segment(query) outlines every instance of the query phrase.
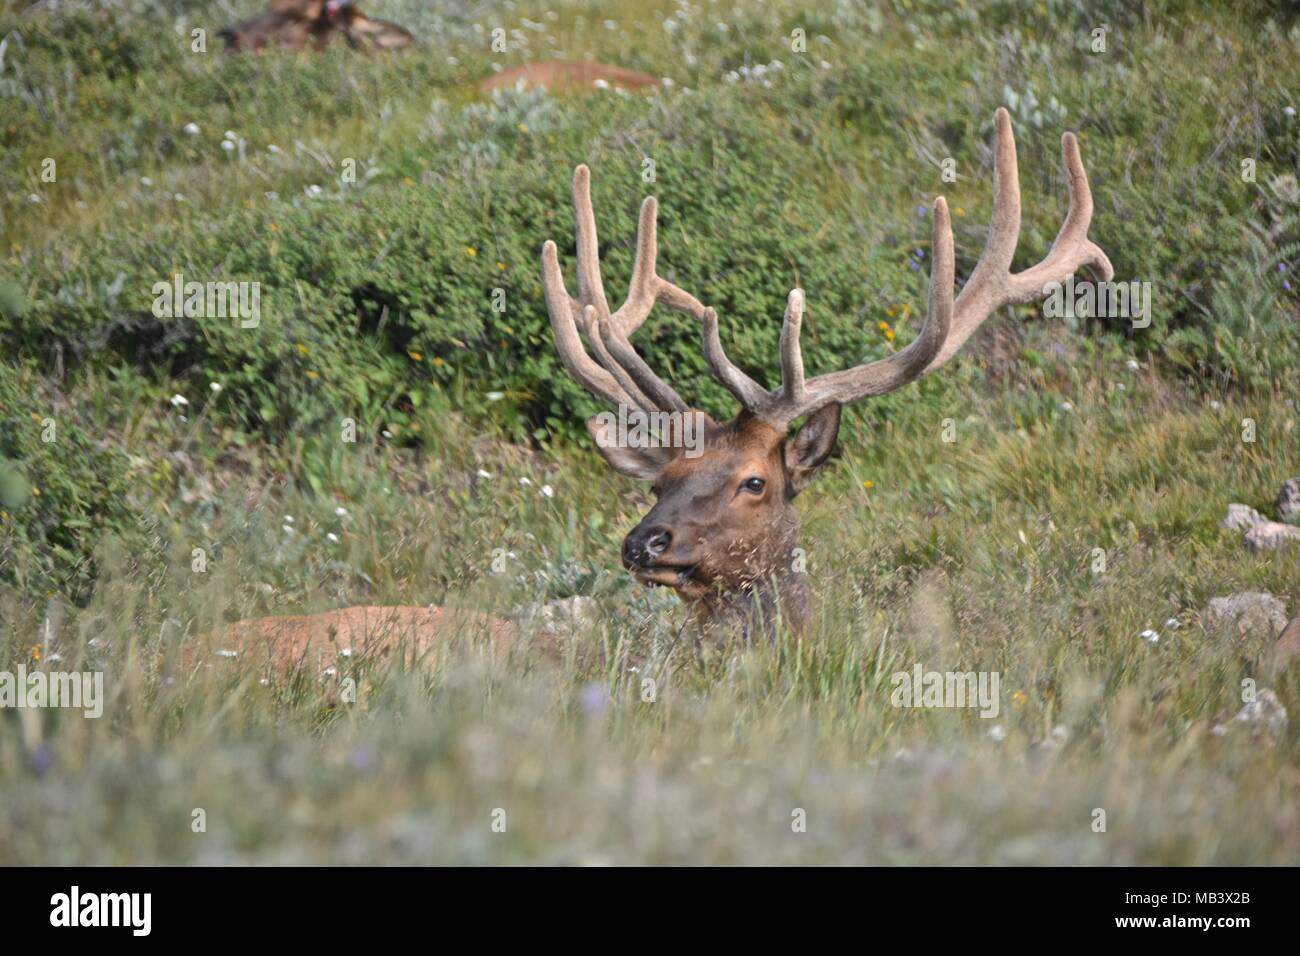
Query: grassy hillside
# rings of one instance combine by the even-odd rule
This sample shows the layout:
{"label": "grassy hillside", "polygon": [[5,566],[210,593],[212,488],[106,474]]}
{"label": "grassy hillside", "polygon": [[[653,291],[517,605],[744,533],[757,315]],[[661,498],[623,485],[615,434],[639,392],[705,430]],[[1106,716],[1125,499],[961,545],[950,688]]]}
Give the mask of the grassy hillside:
{"label": "grassy hillside", "polygon": [[[1300,664],[1270,661],[1268,636],[1227,634],[1203,613],[1213,596],[1268,590],[1300,615],[1300,545],[1255,555],[1220,524],[1230,501],[1270,512],[1279,484],[1300,473],[1300,307],[1292,269],[1300,255],[1300,30],[1271,5],[1008,3],[486,3],[392,0],[365,8],[413,29],[421,50],[368,60],[337,44],[321,55],[220,56],[214,34],[232,15],[197,2],[0,6],[0,671],[41,665],[104,671],[109,702],[99,721],[56,711],[0,712],[0,862],[466,862],[1285,863],[1300,854],[1300,740],[1295,729],[1237,722],[1246,679],[1300,709]],[[1060,321],[1031,306],[998,315],[946,372],[848,412],[837,456],[799,503],[818,606],[810,633],[766,647],[697,647],[672,596],[635,587],[619,569],[618,543],[649,502],[644,488],[606,472],[580,427],[597,405],[559,370],[540,293],[538,250],[551,237],[572,262],[572,165],[590,163],[610,297],[622,294],[640,197],[659,196],[662,271],[719,311],[730,355],[761,381],[772,381],[784,294],[798,284],[809,297],[804,349],[811,375],[886,354],[911,340],[923,317],[932,196],[952,206],[960,281],[980,255],[990,206],[992,114],[1004,104],[1015,122],[1025,206],[1017,269],[1042,258],[1066,209],[1058,138],[1077,131],[1097,202],[1092,232],[1123,278],[1152,283],[1153,323]],[[267,680],[252,660],[186,672],[161,653],[228,620],[366,604],[436,604],[498,612],[580,594],[597,600],[560,664],[524,641],[502,662],[468,626],[434,675],[355,662],[350,673]],[[654,95],[477,94],[479,80],[526,59],[589,57],[670,78]],[[924,668],[1000,672],[1001,715],[892,707],[891,674]],[[658,311],[636,339],[648,361],[710,412],[730,411],[686,318]],[[152,288],[183,277],[260,283],[260,324],[155,316]],[[209,31],[209,53],[191,52],[193,28]],[[349,675],[360,682],[355,704],[337,692]]]}

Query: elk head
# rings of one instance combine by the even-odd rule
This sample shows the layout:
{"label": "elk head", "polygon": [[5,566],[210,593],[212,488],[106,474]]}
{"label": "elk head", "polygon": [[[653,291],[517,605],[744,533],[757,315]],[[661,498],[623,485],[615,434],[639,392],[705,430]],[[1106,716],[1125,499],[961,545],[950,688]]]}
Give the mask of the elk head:
{"label": "elk head", "polygon": [[[1075,136],[1066,132],[1061,143],[1071,205],[1047,258],[1023,272],[1010,273],[1019,233],[1020,203],[1016,150],[1008,113],[1000,108],[995,115],[996,137],[994,205],[986,248],[955,302],[953,238],[945,199],[935,199],[927,319],[915,340],[904,349],[877,361],[810,379],[805,378],[800,343],[804,298],[799,288],[788,295],[780,341],[781,386],[768,391],[730,361],[723,350],[716,312],[656,273],[656,200],[651,196],[642,203],[630,291],[623,305],[611,313],[602,285],[588,169],[579,165],[574,176],[578,296],[568,295],[552,240],[542,247],[542,268],[545,296],[558,352],[568,372],[591,393],[620,410],[590,419],[586,425],[608,463],[621,474],[650,481],[658,502],[623,541],[623,563],[642,583],[672,587],[697,608],[706,623],[724,622],[735,614],[748,626],[758,611],[766,626],[779,614],[797,631],[807,610],[806,585],[793,553],[800,540],[793,500],[835,447],[841,406],[898,389],[948,362],[986,318],[1004,305],[1033,301],[1086,265],[1108,281],[1114,272],[1104,252],[1086,236],[1094,205]],[[692,409],[650,369],[628,341],[659,301],[701,323],[704,355],[714,375],[736,397],[742,409],[735,419],[721,424]],[[625,440],[624,421],[658,425],[658,441]],[[791,435],[790,426],[801,418],[804,424]]]}

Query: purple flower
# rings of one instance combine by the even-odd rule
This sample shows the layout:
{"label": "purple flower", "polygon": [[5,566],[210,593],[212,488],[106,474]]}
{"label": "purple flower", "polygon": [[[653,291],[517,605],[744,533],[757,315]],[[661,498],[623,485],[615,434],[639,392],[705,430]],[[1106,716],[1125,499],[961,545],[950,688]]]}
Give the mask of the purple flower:
{"label": "purple flower", "polygon": [[923,205],[918,205],[916,210],[918,218],[924,218],[927,212],[927,208]]}
{"label": "purple flower", "polygon": [[919,248],[915,250],[915,255],[917,259],[923,259],[925,254],[923,249]]}
{"label": "purple flower", "polygon": [[608,703],[608,695],[604,686],[598,683],[593,682],[585,685],[580,692],[580,702],[583,712],[590,716],[597,716],[604,712]]}
{"label": "purple flower", "polygon": [[1286,272],[1288,268],[1287,263],[1283,262],[1278,262],[1278,272]]}

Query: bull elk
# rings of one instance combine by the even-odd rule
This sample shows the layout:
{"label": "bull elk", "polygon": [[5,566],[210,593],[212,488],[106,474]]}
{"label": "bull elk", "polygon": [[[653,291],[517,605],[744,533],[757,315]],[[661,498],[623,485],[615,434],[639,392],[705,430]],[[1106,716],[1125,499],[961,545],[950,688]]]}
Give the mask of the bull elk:
{"label": "bull elk", "polygon": [[[1106,254],[1087,237],[1094,204],[1075,136],[1066,132],[1061,141],[1070,204],[1065,221],[1045,259],[1020,273],[1010,271],[1019,236],[1020,200],[1016,147],[1008,112],[1000,108],[995,115],[996,138],[993,211],[985,249],[955,302],[953,238],[945,199],[933,203],[932,257],[926,321],[913,343],[884,359],[807,379],[799,342],[805,295],[797,288],[788,293],[780,342],[781,386],[768,391],[727,358],[715,311],[657,273],[656,200],[648,196],[641,207],[630,290],[623,305],[611,313],[602,283],[588,167],[578,165],[572,181],[576,223],[577,297],[568,295],[553,240],[543,244],[541,264],[545,296],[558,354],[573,379],[602,401],[670,424],[667,447],[632,447],[617,440],[607,417],[588,419],[587,428],[610,467],[626,476],[650,481],[657,502],[623,540],[622,563],[643,584],[673,588],[691,606],[704,630],[771,634],[778,620],[797,633],[809,615],[807,576],[794,570],[801,529],[793,501],[834,449],[843,405],[889,393],[945,365],[989,316],[1004,305],[1033,302],[1085,265],[1109,282],[1114,272]],[[703,353],[712,373],[740,404],[738,416],[721,424],[693,409],[647,365],[629,342],[658,301],[701,324]],[[703,448],[686,455],[673,424],[689,414],[703,422]],[[786,433],[799,418],[805,421],[792,436]]]}

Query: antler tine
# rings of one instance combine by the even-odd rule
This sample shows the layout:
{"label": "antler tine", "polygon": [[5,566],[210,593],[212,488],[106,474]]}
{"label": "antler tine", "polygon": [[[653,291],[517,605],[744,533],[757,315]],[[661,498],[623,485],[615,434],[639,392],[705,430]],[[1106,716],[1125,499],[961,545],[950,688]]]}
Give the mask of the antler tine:
{"label": "antler tine", "polygon": [[548,240],[542,248],[542,275],[545,298],[558,353],[563,364],[575,380],[595,396],[615,405],[625,404],[647,410],[642,401],[635,400],[606,369],[591,360],[584,348],[578,332],[575,301],[568,294],[558,262],[557,247],[553,241]]}
{"label": "antler tine", "polygon": [[638,387],[662,410],[685,413],[690,408],[668,384],[661,380],[635,351],[614,319],[606,321],[596,320],[597,335],[601,337],[608,354],[627,372]]}
{"label": "antler tine", "polygon": [[600,327],[602,323],[596,313],[595,307],[588,305],[583,310],[582,329],[596,356],[597,360],[614,378],[632,400],[631,405],[649,412],[656,409],[656,403],[650,400],[640,389],[624,367],[617,362],[606,349]]}
{"label": "antler tine", "polygon": [[1062,152],[1070,204],[1066,218],[1047,256],[1038,264],[1014,275],[1009,271],[1018,241],[1020,222],[1020,197],[1016,149],[1009,114],[1005,108],[999,108],[995,117],[996,135],[994,204],[986,247],[961,294],[957,297],[952,331],[943,347],[921,374],[929,374],[948,362],[989,316],[1005,305],[1032,301],[1043,296],[1049,283],[1061,282],[1084,266],[1092,268],[1105,282],[1113,278],[1114,270],[1105,253],[1087,237],[1093,210],[1093,199],[1076,137],[1068,132],[1062,135]]}
{"label": "antler tine", "polygon": [[[565,288],[554,242],[547,242],[543,249],[543,280],[552,327],[563,363],[576,380],[595,395],[615,404],[627,404],[649,412],[664,410],[686,412],[689,407],[670,386],[657,377],[627,340],[645,321],[657,300],[702,321],[705,308],[694,296],[657,276],[657,203],[653,197],[646,197],[640,212],[634,265],[628,295],[618,312],[610,313],[600,272],[597,229],[590,194],[590,169],[582,164],[575,169],[572,190],[575,213],[578,297],[572,299]],[[597,359],[593,362],[582,345],[579,329],[584,333]]]}
{"label": "antler tine", "polygon": [[789,293],[780,339],[780,347],[782,378],[781,396],[787,401],[799,406],[805,399],[805,379],[800,340],[804,298],[802,290],[796,288]]}
{"label": "antler tine", "polygon": [[756,412],[768,400],[768,392],[729,360],[725,353],[720,338],[716,310],[707,307],[703,315],[703,349],[705,357],[716,377],[726,387],[745,409]]}

